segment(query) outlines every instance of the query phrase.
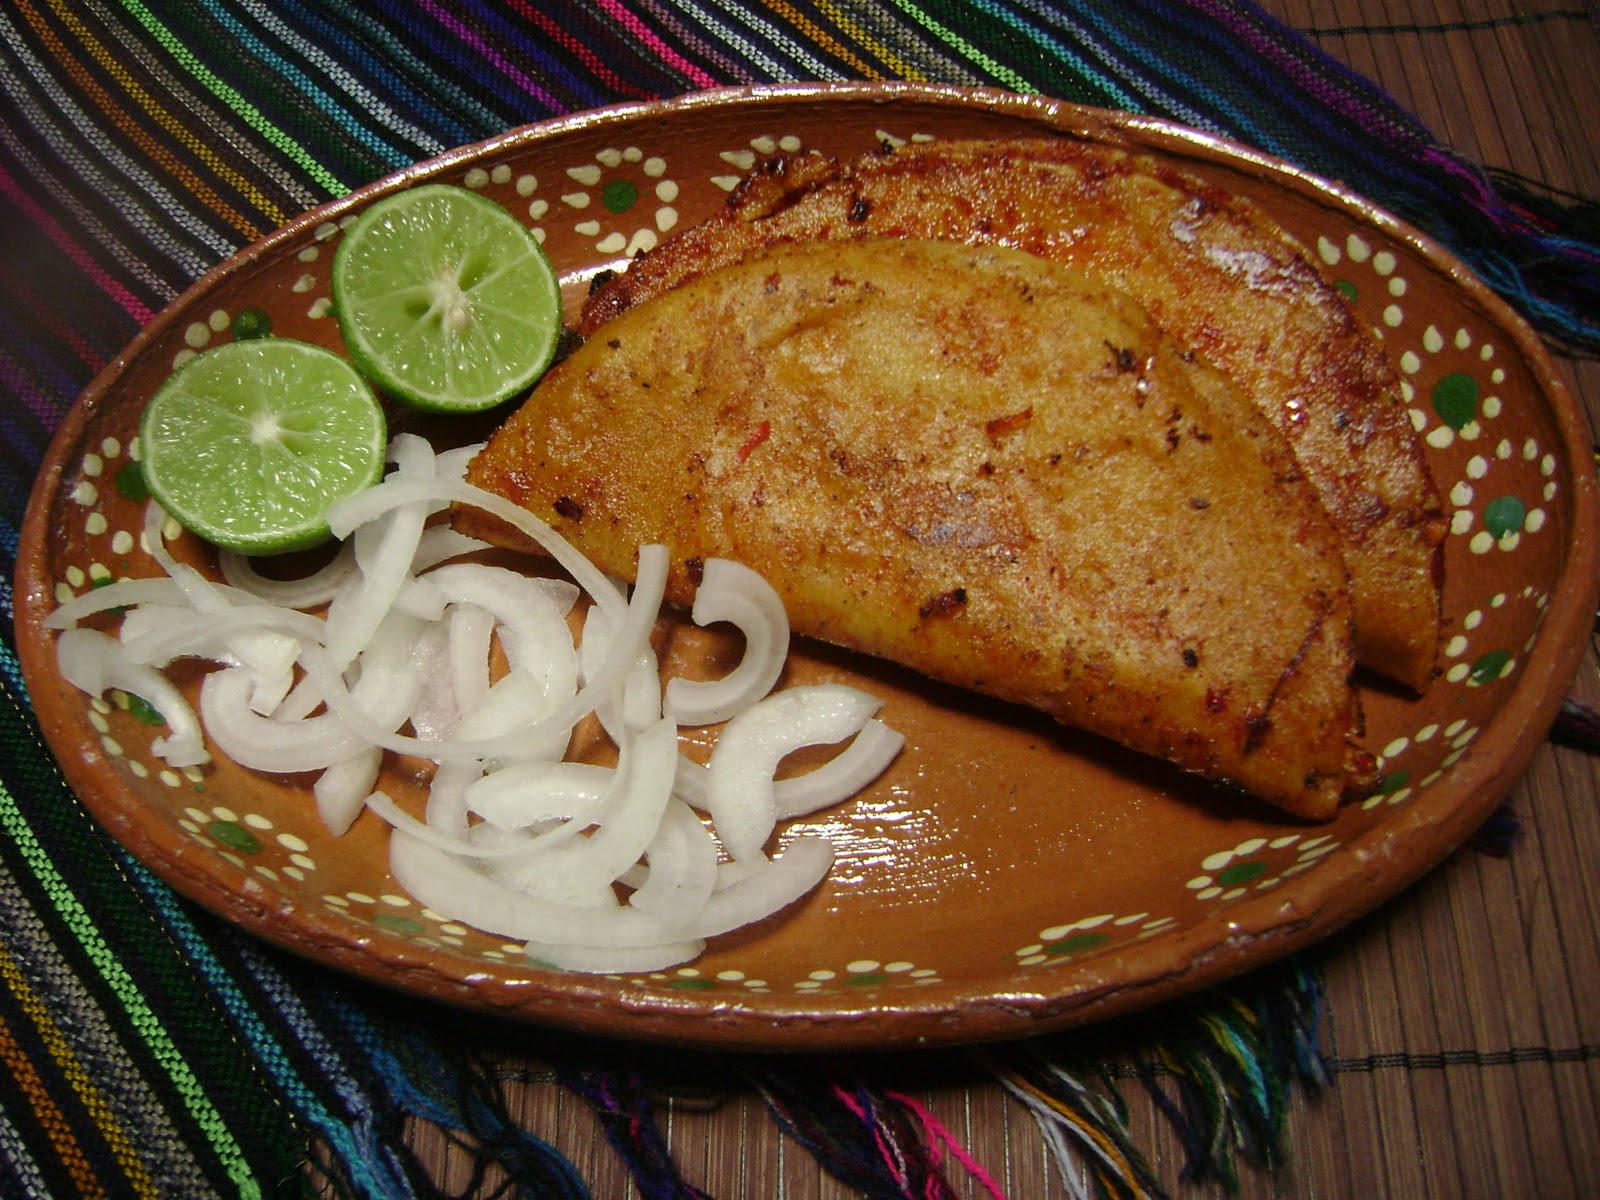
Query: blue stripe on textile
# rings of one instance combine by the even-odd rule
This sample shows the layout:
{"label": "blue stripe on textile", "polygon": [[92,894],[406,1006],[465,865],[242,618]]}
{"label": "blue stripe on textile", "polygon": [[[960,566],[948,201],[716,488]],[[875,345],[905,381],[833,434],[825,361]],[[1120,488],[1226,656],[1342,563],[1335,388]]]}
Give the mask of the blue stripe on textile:
{"label": "blue stripe on textile", "polygon": [[394,169],[413,162],[416,156],[379,137],[368,125],[357,120],[300,68],[278,53],[253,31],[216,0],[203,0],[203,5],[221,27],[233,34],[239,47],[252,53],[262,65],[279,75],[297,91],[297,95],[328,117],[333,124]]}
{"label": "blue stripe on textile", "polygon": [[347,1108],[337,1115],[320,1101],[318,1090],[296,1069],[288,1049],[268,1027],[257,1007],[262,997],[247,996],[168,886],[138,861],[119,851],[129,878],[162,917],[174,939],[251,1048],[252,1053],[299,1118],[321,1135],[370,1196],[401,1200],[414,1194],[402,1171],[381,1169],[394,1166],[389,1155],[375,1154],[372,1142],[354,1135],[370,1115],[371,1100],[350,1075],[339,1052],[318,1027],[298,1013],[292,987],[277,977],[248,943],[241,942],[241,951],[257,961],[254,982],[264,985],[273,1002],[272,1010],[300,1040],[300,1047],[318,1067],[322,1080]]}
{"label": "blue stripe on textile", "polygon": [[976,0],[976,6],[1058,58],[1072,71],[1101,92],[1105,98],[1104,102],[1129,110],[1138,111],[1143,107],[1135,97],[1097,66],[1058,39],[1047,34],[1025,22],[1018,15],[995,0]]}

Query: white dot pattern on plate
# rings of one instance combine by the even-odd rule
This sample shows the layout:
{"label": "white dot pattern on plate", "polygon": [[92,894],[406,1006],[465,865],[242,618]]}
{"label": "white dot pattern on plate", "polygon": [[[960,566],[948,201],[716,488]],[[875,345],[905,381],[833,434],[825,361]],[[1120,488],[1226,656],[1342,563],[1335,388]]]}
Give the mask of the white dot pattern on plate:
{"label": "white dot pattern on plate", "polygon": [[[1563,481],[1555,444],[1516,423],[1516,359],[1495,345],[1501,334],[1471,317],[1420,317],[1427,291],[1410,248],[1392,249],[1378,237],[1332,229],[1314,240],[1315,256],[1383,338],[1401,373],[1402,394],[1444,494],[1453,549],[1509,566],[1557,525]],[[685,192],[656,148],[625,144],[602,148],[587,159],[533,173],[505,161],[469,168],[460,182],[501,198],[541,239],[582,237],[598,255],[632,258],[678,227]],[[1172,881],[1192,908],[1178,912],[1071,911],[1035,928],[993,930],[998,955],[1025,969],[1051,966],[1160,935],[1221,907],[1260,893],[1335,856],[1344,846],[1334,833],[1300,830],[1216,847]],[[206,803],[207,772],[168,770],[148,747],[161,730],[160,717],[120,694],[90,707],[101,748],[133,777],[153,779],[191,803],[173,821],[189,838],[261,880],[317,879],[323,833],[309,804],[303,825]],[[755,961],[621,976],[628,986],[671,991],[717,991],[742,995],[842,994],[941,983],[946,972],[888,944],[837,962],[819,945],[810,964],[782,977]],[[119,501],[136,477],[137,439],[105,437],[84,450],[69,497],[82,512],[87,567],[68,567],[53,588],[61,601],[129,572],[143,535]],[[1551,597],[1541,586],[1524,586],[1474,598],[1442,645],[1440,683],[1462,696],[1512,678],[1529,652],[1529,634]],[[527,970],[523,950],[450,921],[379,885],[345,890],[325,880],[319,884],[322,906],[373,933]],[[1379,752],[1384,784],[1362,807],[1379,812],[1406,804],[1439,779],[1478,738],[1482,717],[1443,724],[1431,722],[1386,738]],[[314,320],[329,315],[328,251],[356,214],[318,226],[293,255],[292,302]],[[762,133],[725,149],[703,178],[725,190],[760,156],[804,149],[799,136]],[[231,335],[239,314],[213,307],[174,332],[164,350],[174,367]],[[880,142],[927,141],[925,134],[879,130]],[[167,537],[181,536],[172,522],[164,522]]]}

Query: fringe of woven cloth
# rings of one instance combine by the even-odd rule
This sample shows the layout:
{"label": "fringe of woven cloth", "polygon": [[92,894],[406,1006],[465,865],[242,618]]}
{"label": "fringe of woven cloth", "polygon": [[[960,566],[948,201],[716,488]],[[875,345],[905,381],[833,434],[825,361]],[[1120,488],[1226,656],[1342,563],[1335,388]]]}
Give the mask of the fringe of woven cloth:
{"label": "fringe of woven cloth", "polygon": [[[1184,1149],[1181,1183],[1237,1185],[1240,1164],[1270,1170],[1278,1164],[1281,1131],[1296,1088],[1316,1094],[1331,1078],[1322,1048],[1323,985],[1312,969],[1292,961],[1153,1012],[1092,1028],[980,1048],[935,1052],[935,1059],[999,1083],[1037,1125],[1065,1195],[1073,1200],[1160,1200],[1168,1194],[1130,1135],[1123,1087],[1143,1088]],[[707,1091],[704,1080],[723,1079],[762,1098],[775,1126],[841,1183],[867,1200],[1017,1200],[920,1097],[928,1063],[875,1057],[697,1056],[694,1084],[674,1079],[683,1068],[645,1050],[586,1045],[581,1053],[553,1062],[553,1079],[590,1104],[643,1200],[713,1200],[683,1175],[664,1134],[664,1114],[673,1104],[701,1109],[731,1102],[732,1091]],[[372,1006],[327,996],[330,1015],[363,1053],[391,1106],[372,1116],[362,1142],[368,1154],[321,1159],[322,1188],[341,1197],[410,1196],[423,1200],[498,1195],[577,1200],[590,1194],[567,1158],[523,1129],[508,1102],[503,1064],[480,1057],[481,1037],[461,1041],[407,1018],[374,1017]],[[469,1177],[446,1189],[406,1147],[405,1126],[415,1116],[434,1123],[471,1166]],[[1102,1057],[1107,1045],[1123,1047],[1114,1060]],[[379,1179],[390,1191],[373,1193]]]}

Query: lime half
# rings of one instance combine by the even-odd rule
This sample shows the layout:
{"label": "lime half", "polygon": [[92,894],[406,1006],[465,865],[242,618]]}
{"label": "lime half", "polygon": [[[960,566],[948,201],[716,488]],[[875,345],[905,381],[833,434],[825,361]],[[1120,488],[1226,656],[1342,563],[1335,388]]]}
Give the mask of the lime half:
{"label": "lime half", "polygon": [[142,414],[140,430],[141,466],[150,493],[177,522],[214,544],[249,554],[281,553],[314,545],[330,536],[325,515],[334,503],[380,480],[387,450],[384,414],[369,385],[346,359],[328,350],[291,339],[267,338],[223,345],[187,361],[158,391]]}
{"label": "lime half", "polygon": [[496,201],[464,189],[435,183],[399,192],[372,205],[347,230],[334,258],[331,279],[335,314],[352,360],[376,385],[400,401],[428,410],[465,413],[487,409],[528,388],[552,363],[563,321],[559,281],[547,257],[529,230]]}

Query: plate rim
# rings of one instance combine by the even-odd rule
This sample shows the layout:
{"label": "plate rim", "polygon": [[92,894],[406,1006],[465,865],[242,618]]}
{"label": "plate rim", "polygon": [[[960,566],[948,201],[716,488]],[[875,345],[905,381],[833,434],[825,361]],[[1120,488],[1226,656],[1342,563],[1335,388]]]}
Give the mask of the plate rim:
{"label": "plate rim", "polygon": [[[212,862],[200,873],[182,869],[200,851],[175,835],[160,840],[128,821],[101,793],[120,788],[116,771],[101,756],[59,755],[48,728],[45,738],[78,799],[120,844],[174,888],[218,916],[276,945],[363,979],[381,964],[387,988],[534,1023],[639,1040],[767,1050],[934,1045],[1020,1037],[1142,1008],[1257,967],[1322,939],[1387,902],[1454,852],[1527,770],[1578,668],[1600,592],[1600,490],[1579,452],[1586,442],[1583,419],[1548,350],[1522,317],[1441,244],[1335,181],[1225,137],[1165,120],[995,89],[897,81],[886,83],[788,83],[710,89],[661,100],[624,102],[523,125],[405,167],[307,211],[217,263],[160,310],[82,391],[56,430],[34,483],[20,533],[14,595],[18,657],[29,693],[53,671],[40,623],[53,605],[49,582],[41,576],[48,513],[70,457],[114,383],[181,311],[278,246],[383,196],[494,153],[597,129],[630,127],[672,114],[808,100],[983,109],[1036,121],[1042,131],[1143,145],[1146,139],[1255,168],[1404,242],[1473,300],[1514,345],[1550,410],[1571,484],[1572,536],[1533,650],[1521,664],[1513,695],[1484,728],[1510,733],[1504,755],[1466,754],[1450,768],[1461,797],[1442,811],[1422,798],[1345,846],[1351,851],[1382,840],[1384,888],[1363,888],[1361,904],[1336,903],[1336,896],[1370,867],[1366,853],[1341,854],[1317,867],[1317,902],[1285,920],[1284,892],[1239,903],[1140,946],[1141,976],[1047,990],[996,991],[994,985],[945,986],[918,1003],[897,992],[878,997],[869,1005],[812,1003],[811,1009],[772,1009],[599,985],[593,977],[532,971],[485,988],[472,971],[447,972],[397,941],[387,952],[308,905],[299,909],[300,928],[315,936],[317,952],[284,933],[278,921],[295,904],[283,897],[277,904],[240,869],[238,886],[225,886]],[[1405,853],[1422,827],[1438,831],[1429,853]]]}

